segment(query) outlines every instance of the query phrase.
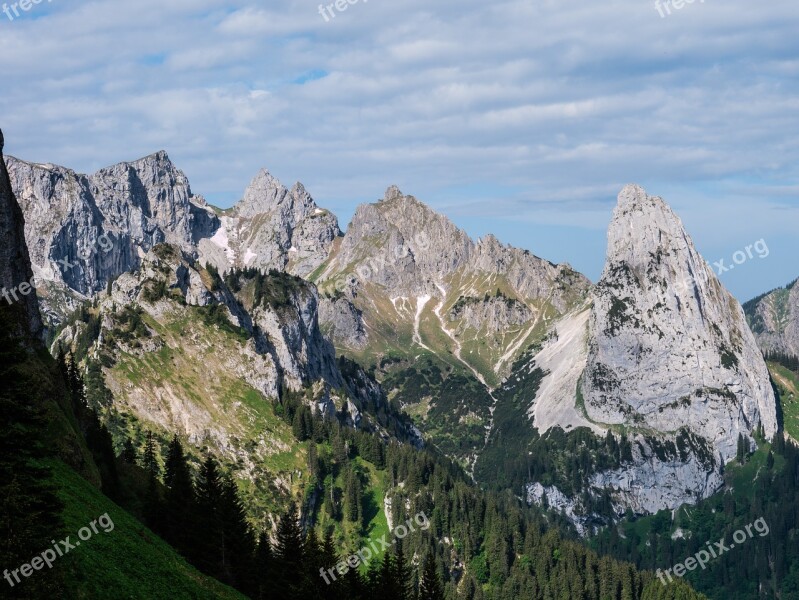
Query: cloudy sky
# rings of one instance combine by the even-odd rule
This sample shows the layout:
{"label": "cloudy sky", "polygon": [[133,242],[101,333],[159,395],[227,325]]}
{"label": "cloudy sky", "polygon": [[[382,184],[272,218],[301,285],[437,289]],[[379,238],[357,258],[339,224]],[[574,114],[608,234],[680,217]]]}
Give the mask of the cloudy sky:
{"label": "cloudy sky", "polygon": [[799,277],[799,35],[799,6],[795,0],[702,0],[658,11],[653,0],[402,0],[361,0],[321,14],[318,0],[253,2],[196,0],[43,0],[39,4],[0,15],[0,121],[7,141],[6,152],[27,160],[61,164],[83,172],[164,149],[190,179],[193,190],[221,207],[232,205],[261,166],[288,184],[300,179],[320,204],[335,211],[344,228],[358,203],[377,200],[392,183],[444,213],[475,237],[488,233],[554,261],[567,261],[596,281],[603,267],[606,230],[618,190],[634,181],[673,204],[708,261],[730,265],[735,252],[759,240],[769,250],[720,275],[724,284],[743,300]]}

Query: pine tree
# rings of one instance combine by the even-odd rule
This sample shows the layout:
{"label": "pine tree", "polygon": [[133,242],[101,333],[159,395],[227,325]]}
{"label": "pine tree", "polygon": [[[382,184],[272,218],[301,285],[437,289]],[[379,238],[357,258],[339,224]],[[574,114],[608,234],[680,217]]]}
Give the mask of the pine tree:
{"label": "pine tree", "polygon": [[128,464],[135,465],[138,463],[138,454],[136,449],[130,437],[126,436],[121,457],[124,462]]}
{"label": "pine tree", "polygon": [[195,522],[201,525],[192,530],[191,556],[193,561],[202,571],[220,579],[224,574],[220,567],[219,550],[223,545],[223,530],[219,511],[223,489],[221,478],[216,461],[210,452],[206,457],[201,468],[197,483],[196,496],[196,515]]}
{"label": "pine tree", "polygon": [[351,466],[346,471],[345,482],[344,499],[345,515],[348,520],[354,523],[360,523],[361,519],[361,497],[362,493],[360,480],[357,474]]}
{"label": "pine tree", "polygon": [[246,517],[246,513],[238,494],[238,489],[232,477],[226,475],[221,478],[222,490],[218,509],[222,530],[222,544],[219,550],[219,560],[220,570],[224,574],[222,580],[239,590],[251,594],[257,587],[257,578],[253,562],[254,544],[251,532]]}
{"label": "pine tree", "polygon": [[[333,539],[332,529],[329,529],[325,535],[321,547],[321,561],[322,567],[326,570],[328,581],[325,586],[326,593],[325,597],[330,600],[345,599],[346,597],[343,593],[344,582],[334,568],[339,561],[336,550],[336,546]],[[333,577],[327,570],[333,568]]]}
{"label": "pine tree", "polygon": [[195,509],[195,492],[190,470],[180,439],[175,435],[169,446],[165,463],[165,484],[167,488],[165,503],[166,522],[165,527],[165,536],[170,543],[186,556],[190,554],[192,519]]}
{"label": "pine tree", "polygon": [[303,600],[303,593],[306,589],[306,573],[304,567],[304,561],[305,553],[302,533],[299,523],[299,517],[296,505],[292,503],[287,511],[281,517],[278,524],[274,554],[276,574],[277,588],[283,590],[283,597],[287,600]]}
{"label": "pine tree", "polygon": [[419,586],[419,600],[444,600],[444,594],[437,570],[435,558],[431,550],[425,559],[421,578]]}
{"label": "pine tree", "polygon": [[147,433],[143,457],[143,467],[151,477],[156,478],[160,475],[160,466],[157,457],[158,451],[156,446],[156,442],[152,433],[148,431]]}
{"label": "pine tree", "polygon": [[397,600],[410,600],[412,596],[412,571],[410,566],[406,561],[401,542],[396,545],[396,555],[394,563],[394,578],[396,585]]}
{"label": "pine tree", "polygon": [[258,543],[254,558],[254,566],[256,577],[257,589],[254,596],[257,600],[265,600],[271,597],[275,588],[274,575],[274,568],[271,544],[268,536],[266,532],[262,532],[259,537]]}

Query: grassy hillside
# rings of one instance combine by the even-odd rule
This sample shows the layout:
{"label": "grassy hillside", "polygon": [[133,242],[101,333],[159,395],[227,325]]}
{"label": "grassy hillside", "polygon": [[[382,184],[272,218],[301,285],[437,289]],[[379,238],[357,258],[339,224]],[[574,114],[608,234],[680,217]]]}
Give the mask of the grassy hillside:
{"label": "grassy hillside", "polygon": [[192,567],[168,545],[62,462],[53,460],[51,466],[59,497],[64,504],[63,517],[65,529],[74,545],[79,530],[107,513],[113,523],[113,529],[98,527],[99,532],[83,542],[63,558],[66,589],[69,598],[170,599],[244,599],[239,593],[200,573]]}
{"label": "grassy hillside", "polygon": [[[165,311],[156,318],[144,311],[139,314],[141,332],[130,343],[116,345],[113,338],[121,336],[118,330],[107,333],[100,354],[109,357],[112,349],[116,349],[113,360],[102,359],[107,366],[103,371],[106,384],[113,394],[113,404],[102,408],[104,419],[114,437],[117,448],[121,448],[126,436],[141,443],[146,431],[154,431],[164,448],[175,432],[183,439],[195,465],[200,463],[203,446],[210,448],[224,460],[240,484],[250,514],[264,514],[282,509],[288,497],[299,496],[304,485],[304,453],[298,451],[290,426],[276,415],[274,399],[266,397],[242,379],[241,371],[257,372],[258,356],[248,349],[246,340],[239,333],[207,321],[202,310],[196,307],[186,307],[172,311]],[[135,310],[126,307],[122,312]]]}
{"label": "grassy hillside", "polygon": [[779,392],[783,415],[784,427],[786,432],[795,440],[799,440],[799,376],[776,362],[767,362],[773,380],[776,385]]}

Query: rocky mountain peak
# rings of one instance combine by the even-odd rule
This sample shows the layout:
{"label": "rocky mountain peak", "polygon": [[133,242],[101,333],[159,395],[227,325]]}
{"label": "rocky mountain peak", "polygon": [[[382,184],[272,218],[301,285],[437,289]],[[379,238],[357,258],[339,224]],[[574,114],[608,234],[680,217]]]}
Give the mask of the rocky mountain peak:
{"label": "rocky mountain peak", "polygon": [[401,199],[405,197],[397,185],[390,185],[387,189],[384,195],[383,201],[390,201],[396,199]]}
{"label": "rocky mountain peak", "polygon": [[[648,195],[642,187],[632,184],[624,187],[618,196],[618,201],[608,231],[608,250],[606,267],[620,260],[631,265],[645,264],[650,260],[649,253],[656,252],[665,245],[680,252],[681,257],[690,253],[692,259],[704,263],[691,243],[687,240],[684,227],[680,219],[662,198]],[[698,268],[698,264],[691,267]]]}
{"label": "rocky mountain peak", "polygon": [[[534,361],[547,372],[531,409],[537,428],[588,426],[598,434],[623,431],[634,440],[632,454],[624,464],[593,476],[591,487],[610,492],[618,515],[628,508],[637,513],[652,513],[665,508],[674,509],[714,494],[723,483],[723,466],[735,457],[739,435],[754,443],[754,432],[761,427],[767,439],[775,435],[778,427],[776,401],[765,364],[738,302],[725,290],[706,261],[700,256],[679,218],[662,198],[649,196],[641,186],[628,185],[621,192],[609,227],[606,264],[601,278],[591,292],[589,308],[577,315],[567,315],[553,326],[557,334],[547,341]],[[575,404],[563,403],[563,396],[576,388]],[[545,490],[551,499],[561,493],[555,488]],[[567,510],[575,504],[570,500],[559,507]],[[533,502],[538,491],[530,487]]]}
{"label": "rocky mountain peak", "polygon": [[590,325],[591,333],[588,366],[582,383],[587,415],[597,423],[636,425],[670,432],[684,425],[712,443],[726,461],[735,453],[738,433],[749,436],[758,423],[770,437],[777,429],[775,400],[765,365],[737,301],[726,291],[695,247],[680,220],[661,198],[648,196],[638,185],[623,188],[609,229],[607,261],[603,274],[595,289]]}
{"label": "rocky mountain peak", "polygon": [[205,263],[212,262],[221,272],[233,267],[255,267],[263,270],[278,269],[305,276],[312,272],[327,258],[333,241],[340,233],[336,217],[328,211],[319,208],[302,183],[296,182],[290,190],[266,169],[261,169],[251,182],[242,198],[228,215],[222,217],[218,229],[208,238],[199,242],[199,253]]}
{"label": "rocky mountain peak", "polygon": [[235,213],[241,217],[252,217],[257,214],[271,212],[288,197],[288,189],[266,169],[261,169],[248,186],[241,201],[235,205]]}

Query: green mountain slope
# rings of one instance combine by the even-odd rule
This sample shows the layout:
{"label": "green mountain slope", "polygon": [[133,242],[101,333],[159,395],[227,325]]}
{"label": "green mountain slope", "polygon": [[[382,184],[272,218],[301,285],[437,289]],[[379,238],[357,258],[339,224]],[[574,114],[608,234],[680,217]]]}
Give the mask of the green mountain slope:
{"label": "green mountain slope", "polygon": [[94,598],[113,597],[123,599],[244,599],[239,593],[200,573],[177,554],[175,550],[60,461],[52,461],[51,468],[58,495],[64,503],[63,519],[66,533],[75,541],[79,530],[107,513],[113,523],[113,529],[107,532],[102,528],[65,557],[65,592],[72,598]]}

